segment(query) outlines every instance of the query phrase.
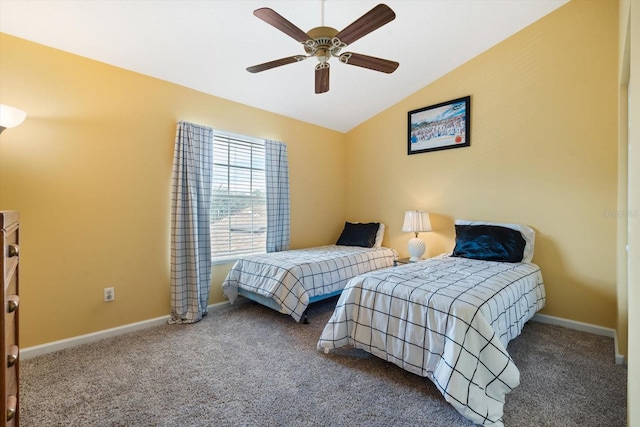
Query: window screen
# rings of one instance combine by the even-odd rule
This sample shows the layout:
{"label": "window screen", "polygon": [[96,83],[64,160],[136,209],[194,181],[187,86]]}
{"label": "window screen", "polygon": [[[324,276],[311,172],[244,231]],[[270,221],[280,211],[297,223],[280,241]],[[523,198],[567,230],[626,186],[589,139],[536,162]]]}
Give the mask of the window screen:
{"label": "window screen", "polygon": [[218,261],[253,254],[266,252],[266,233],[267,227],[265,173],[265,147],[264,140],[241,136],[214,132],[213,169],[211,224],[212,261]]}

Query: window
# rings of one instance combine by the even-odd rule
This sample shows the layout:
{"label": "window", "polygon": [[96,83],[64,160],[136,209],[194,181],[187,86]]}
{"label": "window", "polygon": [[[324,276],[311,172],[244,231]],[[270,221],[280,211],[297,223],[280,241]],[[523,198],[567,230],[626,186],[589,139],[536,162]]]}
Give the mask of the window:
{"label": "window", "polygon": [[267,227],[265,173],[265,141],[258,139],[214,131],[213,152],[213,175],[211,221],[210,229],[211,233],[212,261],[222,261],[246,255],[266,252],[266,233]]}

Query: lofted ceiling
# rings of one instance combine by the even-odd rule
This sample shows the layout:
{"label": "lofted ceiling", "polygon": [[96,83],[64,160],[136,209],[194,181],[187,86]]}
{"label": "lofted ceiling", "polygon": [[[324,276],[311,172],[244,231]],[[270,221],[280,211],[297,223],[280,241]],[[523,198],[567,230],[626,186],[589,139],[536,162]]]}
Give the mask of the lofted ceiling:
{"label": "lofted ceiling", "polygon": [[562,5],[569,0],[389,0],[385,2],[396,14],[396,19],[358,40],[344,50],[400,62],[399,67],[392,75],[343,64],[331,58],[330,92],[314,94],[314,58],[253,74],[246,71],[246,67],[285,57],[304,54],[303,45],[253,15],[255,9],[269,7],[304,31],[323,25],[341,30],[377,5],[380,1],[358,0],[92,0],[0,0],[0,32],[8,34],[181,85],[206,93],[342,132],[347,131],[413,93]]}

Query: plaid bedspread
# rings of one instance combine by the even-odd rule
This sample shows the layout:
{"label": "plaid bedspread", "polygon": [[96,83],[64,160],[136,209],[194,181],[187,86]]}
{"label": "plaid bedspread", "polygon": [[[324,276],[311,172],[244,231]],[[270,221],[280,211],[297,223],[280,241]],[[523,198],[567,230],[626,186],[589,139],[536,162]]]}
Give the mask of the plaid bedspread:
{"label": "plaid bedspread", "polygon": [[503,407],[506,394],[519,385],[520,373],[506,350],[508,342],[520,334],[523,326],[545,303],[545,290],[540,269],[536,264],[491,262],[445,256],[366,274],[355,278],[347,284],[328,323],[319,339],[318,349],[326,351],[346,345],[353,345],[413,373],[430,379],[449,403],[468,419],[482,425],[502,426]]}
{"label": "plaid bedspread", "polygon": [[309,303],[309,298],[343,290],[349,279],[366,272],[392,266],[397,254],[395,250],[387,248],[368,248],[349,246],[328,245],[314,248],[285,251],[252,256],[236,261],[222,285],[224,293],[232,304],[237,297],[239,288],[273,299],[281,306],[280,312],[290,315],[298,322]]}

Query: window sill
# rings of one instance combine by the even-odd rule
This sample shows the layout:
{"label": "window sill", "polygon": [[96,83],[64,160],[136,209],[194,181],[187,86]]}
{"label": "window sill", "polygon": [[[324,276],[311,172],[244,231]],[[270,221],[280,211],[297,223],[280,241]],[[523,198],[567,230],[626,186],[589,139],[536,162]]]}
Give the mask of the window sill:
{"label": "window sill", "polygon": [[266,254],[266,252],[261,252],[263,253],[257,253],[245,255],[241,255],[222,259],[218,259],[212,260],[212,265],[234,264],[237,260],[249,257],[253,255],[257,255]]}

